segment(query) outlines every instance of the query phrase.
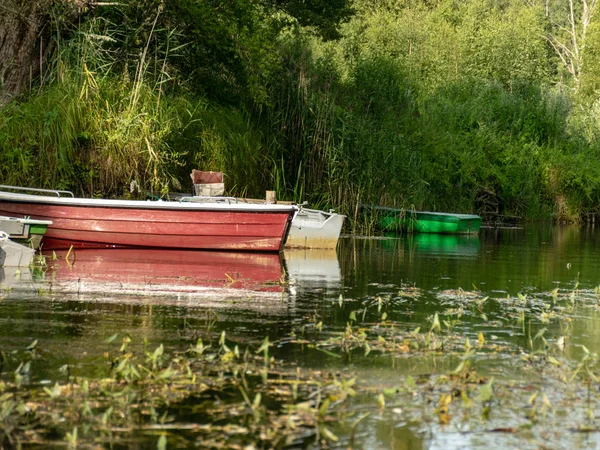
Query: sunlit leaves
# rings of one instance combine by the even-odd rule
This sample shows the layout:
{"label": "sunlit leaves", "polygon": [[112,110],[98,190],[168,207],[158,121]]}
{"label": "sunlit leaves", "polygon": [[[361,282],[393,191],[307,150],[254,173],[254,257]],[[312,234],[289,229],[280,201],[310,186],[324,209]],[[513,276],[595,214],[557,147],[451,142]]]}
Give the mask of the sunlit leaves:
{"label": "sunlit leaves", "polygon": [[330,403],[330,401],[329,399],[325,399],[320,406],[318,411],[321,418],[325,417],[328,411]]}
{"label": "sunlit leaves", "polygon": [[480,386],[478,390],[479,400],[483,402],[487,402],[491,400],[493,393],[492,386],[493,380],[490,380],[487,384]]}
{"label": "sunlit leaves", "polygon": [[46,388],[44,388],[44,392],[52,399],[56,399],[56,398],[60,397],[62,391],[60,385],[56,382],[54,386],[52,389]]}
{"label": "sunlit leaves", "polygon": [[432,323],[430,331],[436,331],[441,332],[441,327],[439,317],[437,312],[436,312],[432,320]]}
{"label": "sunlit leaves", "polygon": [[383,393],[380,393],[377,398],[377,401],[378,407],[381,411],[382,410],[385,408],[385,397]]}
{"label": "sunlit leaves", "polygon": [[69,433],[68,431],[66,434],[66,438],[68,445],[69,449],[76,449],[78,444],[78,428],[76,427]]}
{"label": "sunlit leaves", "polygon": [[167,450],[167,436],[164,434],[162,434],[159,438],[157,442],[157,450]]}

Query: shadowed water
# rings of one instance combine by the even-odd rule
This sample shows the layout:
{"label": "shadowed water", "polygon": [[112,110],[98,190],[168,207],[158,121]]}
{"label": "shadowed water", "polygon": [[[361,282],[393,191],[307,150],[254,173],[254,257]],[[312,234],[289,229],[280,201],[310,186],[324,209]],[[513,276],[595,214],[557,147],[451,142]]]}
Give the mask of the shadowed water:
{"label": "shadowed water", "polygon": [[[65,363],[86,376],[103,376],[106,369],[102,359],[107,336],[128,334],[135,346],[145,341],[178,350],[199,338],[216,341],[223,330],[231,341],[257,348],[266,335],[275,344],[271,353],[289,364],[356,377],[360,389],[347,408],[365,416],[354,428],[334,427],[341,439],[333,447],[416,449],[487,448],[492,440],[497,448],[595,448],[600,445],[595,425],[597,385],[585,391],[592,409],[582,406],[581,393],[560,375],[546,376],[528,355],[542,353],[576,364],[586,352],[600,353],[599,298],[595,289],[600,283],[600,233],[590,227],[530,227],[520,230],[485,229],[476,237],[429,235],[342,239],[337,252],[296,250],[279,256],[196,252],[97,250],[47,256],[48,270],[4,269],[1,276],[4,301],[0,302],[0,340],[3,353],[24,348],[37,339],[40,358],[35,362],[30,381],[54,383]],[[461,362],[461,352],[447,348],[415,353],[361,348],[345,351],[335,345],[297,345],[299,336],[314,343],[336,339],[348,327],[368,329],[388,342],[396,331],[406,333],[418,327],[430,330],[436,313],[440,320],[440,335],[460,342],[484,340],[486,351],[478,352],[470,362],[484,378],[498,380],[489,417],[453,407],[448,423],[438,410],[439,387]],[[529,400],[534,392],[545,396],[544,404]],[[540,404],[534,421],[525,412]],[[386,391],[385,408],[378,404],[378,394]],[[417,387],[406,390],[408,376],[416,380]],[[7,377],[11,368],[5,366],[2,376]],[[396,388],[404,393],[387,395]],[[579,432],[583,424],[591,431]]]}

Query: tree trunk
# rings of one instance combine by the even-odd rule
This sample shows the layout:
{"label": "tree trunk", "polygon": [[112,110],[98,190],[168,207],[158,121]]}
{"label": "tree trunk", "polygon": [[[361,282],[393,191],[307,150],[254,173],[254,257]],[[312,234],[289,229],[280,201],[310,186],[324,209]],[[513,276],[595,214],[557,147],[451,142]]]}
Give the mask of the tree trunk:
{"label": "tree trunk", "polygon": [[49,9],[54,0],[1,0],[0,5],[0,108],[6,104],[21,93],[28,86],[32,79],[38,76],[49,41],[47,37],[50,33],[48,25],[49,21]]}
{"label": "tree trunk", "polygon": [[[574,82],[574,91],[578,90],[583,69],[583,61],[582,56],[584,52],[587,31],[591,23],[599,0],[581,0],[581,8],[574,6],[574,0],[569,0],[569,15],[568,19],[563,26],[556,24],[557,30],[557,35],[549,34],[548,40],[568,72],[572,75]],[[582,9],[580,17],[576,17],[576,10]],[[559,33],[564,33],[564,37],[558,38]]]}

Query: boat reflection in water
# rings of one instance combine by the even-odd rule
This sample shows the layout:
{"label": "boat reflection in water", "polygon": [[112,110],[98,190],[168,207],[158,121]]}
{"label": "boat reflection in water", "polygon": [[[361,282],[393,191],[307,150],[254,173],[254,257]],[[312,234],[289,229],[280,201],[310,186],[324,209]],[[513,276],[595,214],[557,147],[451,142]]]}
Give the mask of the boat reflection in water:
{"label": "boat reflection in water", "polygon": [[294,290],[329,289],[336,290],[340,288],[341,284],[341,271],[336,249],[285,249],[284,254],[284,258],[292,294]]}
{"label": "boat reflection in water", "polygon": [[477,256],[479,252],[480,244],[478,235],[458,235],[418,233],[407,237],[407,243],[415,252],[428,254],[466,256],[466,257]]}
{"label": "boat reflection in water", "polygon": [[103,301],[139,301],[146,297],[162,304],[209,306],[214,307],[231,307],[234,302],[222,300],[240,299],[239,303],[249,307],[267,304],[275,297],[280,305],[284,290],[282,261],[279,254],[172,250],[152,249],[80,249],[79,250],[45,253],[48,266],[43,277],[32,277],[24,272],[17,277],[5,274],[3,284],[9,283],[24,292],[27,286],[43,290],[50,295],[61,294],[60,298]]}
{"label": "boat reflection in water", "polygon": [[383,242],[383,246],[387,251],[407,253],[413,255],[438,255],[464,257],[470,258],[475,257],[479,254],[480,246],[480,240],[478,235],[458,235],[444,234],[418,233],[406,234],[400,237],[385,232]]}
{"label": "boat reflection in water", "polygon": [[421,233],[407,234],[399,238],[395,237],[392,234],[384,233],[390,239],[385,239],[385,248],[394,251],[407,251],[412,254],[435,255],[454,255],[460,257],[474,257],[479,254],[480,242],[478,235],[461,235],[439,234]]}

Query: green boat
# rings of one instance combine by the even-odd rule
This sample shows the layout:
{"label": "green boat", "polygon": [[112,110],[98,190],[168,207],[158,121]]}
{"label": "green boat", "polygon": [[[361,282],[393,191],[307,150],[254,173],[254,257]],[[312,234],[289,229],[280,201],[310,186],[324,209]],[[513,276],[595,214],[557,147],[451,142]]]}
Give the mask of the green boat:
{"label": "green boat", "polygon": [[477,215],[467,214],[459,214],[435,212],[426,212],[378,207],[374,209],[379,213],[379,225],[384,231],[430,233],[453,234],[477,234],[481,226],[481,217]]}
{"label": "green boat", "polygon": [[46,220],[38,220],[27,218],[19,218],[3,216],[0,216],[0,231],[6,233],[10,239],[31,247],[35,249],[39,248],[43,237],[47,230],[48,226],[52,225],[52,221]]}

